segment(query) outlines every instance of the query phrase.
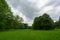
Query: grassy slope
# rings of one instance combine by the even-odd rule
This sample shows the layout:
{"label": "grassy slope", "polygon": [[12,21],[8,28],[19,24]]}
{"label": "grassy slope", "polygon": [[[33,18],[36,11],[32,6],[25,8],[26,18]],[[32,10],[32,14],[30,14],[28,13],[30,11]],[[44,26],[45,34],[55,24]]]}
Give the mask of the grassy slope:
{"label": "grassy slope", "polygon": [[42,30],[44,31],[40,30],[12,30],[14,31],[11,30],[9,31],[0,32],[0,40],[60,40],[60,30],[56,30],[46,31]]}

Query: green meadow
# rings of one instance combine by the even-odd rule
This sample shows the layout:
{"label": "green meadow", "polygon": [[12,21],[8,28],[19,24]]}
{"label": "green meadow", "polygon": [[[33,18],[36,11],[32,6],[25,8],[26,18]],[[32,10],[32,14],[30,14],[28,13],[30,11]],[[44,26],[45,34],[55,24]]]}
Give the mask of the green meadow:
{"label": "green meadow", "polygon": [[60,30],[30,30],[26,29],[28,30],[15,30],[3,31],[0,32],[0,40],[60,40]]}

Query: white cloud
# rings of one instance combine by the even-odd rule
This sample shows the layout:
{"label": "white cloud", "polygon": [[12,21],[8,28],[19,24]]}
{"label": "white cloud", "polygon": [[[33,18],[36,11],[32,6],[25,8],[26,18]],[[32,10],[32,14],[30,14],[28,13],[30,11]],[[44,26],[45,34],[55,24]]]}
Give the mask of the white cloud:
{"label": "white cloud", "polygon": [[50,0],[37,0],[37,7],[40,8],[46,5],[49,1]]}
{"label": "white cloud", "polygon": [[46,13],[54,8],[52,7],[54,6],[46,6],[48,7],[43,7],[40,12],[41,13]]}

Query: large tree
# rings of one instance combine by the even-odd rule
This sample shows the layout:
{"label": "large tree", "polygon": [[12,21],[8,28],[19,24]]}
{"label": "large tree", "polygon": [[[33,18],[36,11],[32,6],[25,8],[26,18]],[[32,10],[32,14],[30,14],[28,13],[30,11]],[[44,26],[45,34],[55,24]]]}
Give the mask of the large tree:
{"label": "large tree", "polygon": [[22,18],[17,15],[18,16],[14,16],[10,8],[5,0],[0,0],[0,29],[15,29],[19,28],[23,26],[22,21],[23,21]]}
{"label": "large tree", "polygon": [[41,16],[35,18],[34,21],[33,25],[33,29],[38,29],[47,30],[55,28],[54,27],[54,23],[50,16],[49,15],[45,13],[46,14],[44,14]]}
{"label": "large tree", "polygon": [[0,29],[2,29],[8,27],[7,24],[8,24],[7,21],[11,19],[8,18],[11,18],[13,16],[13,12],[12,14],[11,10],[8,5],[6,1],[4,0],[0,0]]}

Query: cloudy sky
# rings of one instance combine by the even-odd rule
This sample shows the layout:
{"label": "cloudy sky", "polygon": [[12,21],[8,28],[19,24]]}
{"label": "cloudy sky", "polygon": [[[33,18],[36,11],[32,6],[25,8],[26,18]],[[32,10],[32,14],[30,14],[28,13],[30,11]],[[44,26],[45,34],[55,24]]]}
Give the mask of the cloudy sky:
{"label": "cloudy sky", "polygon": [[51,16],[54,21],[57,21],[60,15],[60,0],[6,0],[10,7],[11,7],[12,11],[14,14],[14,15],[18,15],[22,17],[23,17],[25,23],[28,23],[30,26],[33,22],[33,19],[37,16],[39,16],[43,14],[43,13],[47,13]]}

